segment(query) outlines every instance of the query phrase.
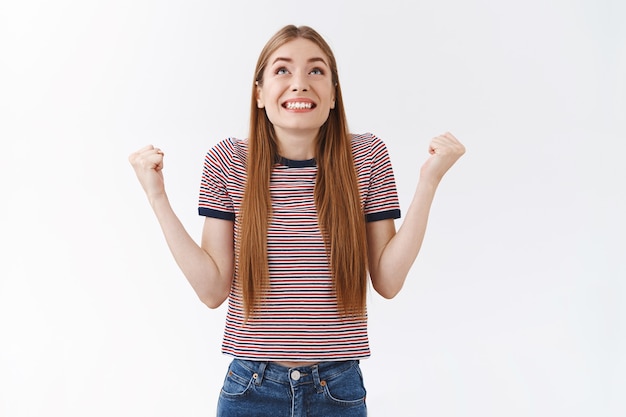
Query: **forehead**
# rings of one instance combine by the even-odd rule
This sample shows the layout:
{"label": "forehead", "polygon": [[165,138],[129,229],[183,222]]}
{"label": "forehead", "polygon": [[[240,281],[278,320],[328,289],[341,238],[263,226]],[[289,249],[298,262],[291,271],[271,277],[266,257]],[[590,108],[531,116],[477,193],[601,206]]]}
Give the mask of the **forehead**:
{"label": "forehead", "polygon": [[308,62],[308,61],[321,59],[324,63],[328,65],[329,60],[327,55],[323,51],[317,44],[310,40],[302,38],[296,38],[284,44],[275,50],[270,56],[268,60],[268,65],[274,64],[277,60],[280,61],[286,60],[296,62]]}

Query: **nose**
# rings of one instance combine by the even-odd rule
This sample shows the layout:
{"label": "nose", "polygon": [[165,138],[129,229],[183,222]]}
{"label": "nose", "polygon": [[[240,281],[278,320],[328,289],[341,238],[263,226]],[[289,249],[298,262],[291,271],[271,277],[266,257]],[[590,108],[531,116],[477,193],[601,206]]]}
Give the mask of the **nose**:
{"label": "nose", "polygon": [[292,79],[292,91],[308,91],[308,81],[306,77],[306,74],[304,74],[300,71],[299,71],[294,74],[294,75]]}

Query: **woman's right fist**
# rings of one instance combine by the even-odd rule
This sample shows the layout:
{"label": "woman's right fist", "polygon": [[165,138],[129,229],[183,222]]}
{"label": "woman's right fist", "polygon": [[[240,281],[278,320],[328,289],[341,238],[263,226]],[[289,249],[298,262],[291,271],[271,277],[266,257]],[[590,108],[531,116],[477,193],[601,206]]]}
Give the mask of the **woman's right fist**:
{"label": "woman's right fist", "polygon": [[129,160],[143,189],[149,198],[157,196],[160,194],[165,194],[163,172],[162,174],[164,153],[158,148],[148,145],[134,152],[129,156]]}

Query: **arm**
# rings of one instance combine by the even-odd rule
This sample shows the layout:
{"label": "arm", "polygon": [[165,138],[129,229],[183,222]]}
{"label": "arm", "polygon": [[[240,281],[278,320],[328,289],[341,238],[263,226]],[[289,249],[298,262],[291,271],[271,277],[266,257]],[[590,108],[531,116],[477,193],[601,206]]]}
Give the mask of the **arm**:
{"label": "arm", "polygon": [[206,218],[202,236],[202,246],[198,245],[187,232],[170,205],[164,186],[162,169],[163,165],[163,152],[151,146],[147,146],[130,155],[129,159],[154,211],[160,225],[169,248],[181,270],[202,302],[211,308],[218,308],[228,296],[234,271],[233,226],[233,221]]}
{"label": "arm", "polygon": [[385,220],[367,223],[367,230],[369,266],[370,275],[374,289],[385,298],[392,298],[401,290],[407,275],[419,252],[424,238],[431,206],[438,186],[445,173],[466,152],[464,147],[450,132],[433,139],[429,146],[430,157],[422,167],[420,171],[420,178],[413,198],[402,225],[396,233],[395,226],[393,220]]}

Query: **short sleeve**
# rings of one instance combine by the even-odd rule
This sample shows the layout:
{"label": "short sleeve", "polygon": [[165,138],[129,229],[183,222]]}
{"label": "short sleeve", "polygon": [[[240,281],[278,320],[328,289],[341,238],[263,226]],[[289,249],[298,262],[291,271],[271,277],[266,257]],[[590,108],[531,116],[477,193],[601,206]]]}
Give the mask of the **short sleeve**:
{"label": "short sleeve", "polygon": [[204,161],[200,186],[198,212],[201,216],[217,218],[227,220],[235,220],[235,215],[234,205],[229,190],[229,177],[231,174],[231,166],[233,159],[232,144],[227,141],[222,141],[206,153]]}
{"label": "short sleeve", "polygon": [[367,222],[371,222],[388,219],[396,219],[401,217],[399,202],[396,184],[393,170],[387,147],[381,139],[371,134],[371,142],[369,148],[369,159],[370,165],[367,192],[364,201],[364,211]]}

